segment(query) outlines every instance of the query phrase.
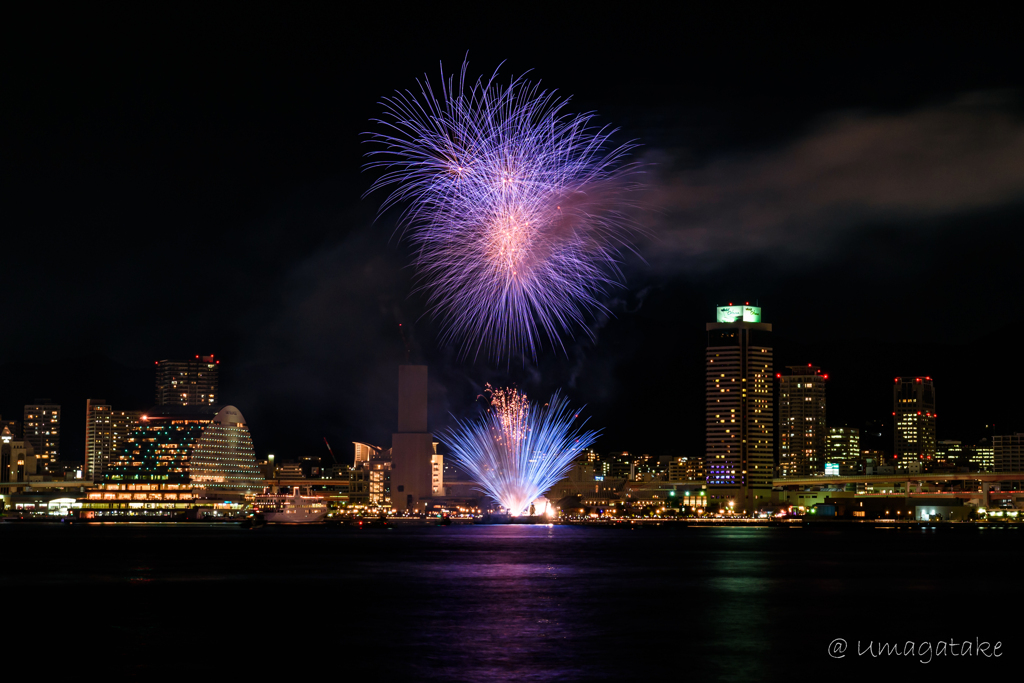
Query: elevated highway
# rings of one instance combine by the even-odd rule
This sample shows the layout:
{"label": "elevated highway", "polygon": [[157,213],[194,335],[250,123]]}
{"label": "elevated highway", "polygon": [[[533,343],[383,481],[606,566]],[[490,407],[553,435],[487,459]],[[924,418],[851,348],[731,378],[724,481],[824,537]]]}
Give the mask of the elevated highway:
{"label": "elevated highway", "polygon": [[933,473],[833,476],[791,477],[773,479],[773,488],[785,488],[815,486],[830,486],[850,484],[931,483],[936,483],[960,481],[969,482],[989,482],[1024,481],[1024,472],[1015,472],[993,473]]}

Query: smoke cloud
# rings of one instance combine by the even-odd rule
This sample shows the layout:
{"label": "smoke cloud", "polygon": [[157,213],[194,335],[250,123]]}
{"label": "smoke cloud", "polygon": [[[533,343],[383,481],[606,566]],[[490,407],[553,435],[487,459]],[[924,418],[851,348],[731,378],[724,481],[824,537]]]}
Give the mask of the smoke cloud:
{"label": "smoke cloud", "polygon": [[671,162],[671,151],[651,153],[655,176],[647,197],[658,237],[644,255],[661,270],[679,268],[679,257],[688,257],[686,266],[712,270],[724,261],[759,251],[765,254],[822,256],[854,227],[875,222],[903,223],[911,227],[921,221],[992,208],[1024,198],[1024,123],[1011,106],[1014,100],[1004,93],[966,96],[953,103],[894,114],[843,113],[818,123],[803,136],[783,146],[759,152],[712,159],[698,168],[656,174]]}

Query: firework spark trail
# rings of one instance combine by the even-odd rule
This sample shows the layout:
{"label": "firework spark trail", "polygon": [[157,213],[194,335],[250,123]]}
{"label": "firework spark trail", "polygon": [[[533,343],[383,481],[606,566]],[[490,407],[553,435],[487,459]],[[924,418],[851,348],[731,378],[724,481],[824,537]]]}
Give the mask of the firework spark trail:
{"label": "firework spark trail", "polygon": [[398,224],[414,246],[418,281],[442,326],[442,343],[456,343],[464,355],[478,356],[481,350],[496,358],[527,354],[534,357],[545,340],[562,347],[562,336],[582,327],[594,312],[604,310],[598,298],[623,278],[617,264],[621,250],[628,249],[635,227],[625,215],[636,167],[624,161],[634,144],[611,147],[612,129],[595,127],[593,114],[569,115],[563,111],[568,101],[521,77],[499,86],[496,72],[488,79],[467,83],[465,62],[458,78],[442,76],[440,92],[436,93],[428,80],[419,81],[420,93],[400,92],[384,100],[383,132],[368,134],[378,148],[371,152],[367,167],[383,170],[370,191],[392,187],[381,210],[406,203]]}
{"label": "firework spark trail", "polygon": [[593,444],[599,433],[594,431],[582,431],[583,424],[573,428],[573,423],[578,416],[558,392],[543,406],[530,404],[525,395],[513,389],[492,390],[489,409],[476,418],[457,422],[454,427],[438,435],[449,447],[449,457],[470,475],[483,491],[506,508],[512,516],[521,516],[537,497],[548,490],[568,472],[575,457]]}

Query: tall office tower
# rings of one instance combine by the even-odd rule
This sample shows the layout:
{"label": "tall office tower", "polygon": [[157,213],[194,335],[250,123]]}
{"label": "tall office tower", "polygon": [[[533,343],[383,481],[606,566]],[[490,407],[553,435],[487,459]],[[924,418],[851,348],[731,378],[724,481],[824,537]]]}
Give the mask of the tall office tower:
{"label": "tall office tower", "polygon": [[782,477],[805,476],[824,473],[827,449],[825,376],[816,365],[788,366],[789,375],[779,375],[780,391],[779,407],[780,471]]}
{"label": "tall office tower", "polygon": [[24,406],[24,412],[22,424],[22,438],[32,445],[41,468],[48,468],[49,463],[59,459],[60,449],[60,424],[61,408],[59,404],[54,404],[48,399],[37,399],[35,403]]}
{"label": "tall office tower", "polygon": [[920,472],[924,462],[933,460],[936,452],[936,434],[935,391],[931,377],[895,378],[893,394],[894,441],[895,466],[899,470],[906,470],[912,472]]}
{"label": "tall office tower", "polygon": [[209,406],[216,404],[219,396],[218,376],[219,362],[212,355],[182,361],[168,360],[156,361],[156,404],[160,406],[178,405]]}
{"label": "tall office tower", "polygon": [[399,373],[398,431],[393,434],[390,477],[391,499],[392,507],[398,511],[423,511],[422,501],[432,496],[434,490],[441,487],[434,480],[435,463],[443,474],[443,459],[435,453],[432,434],[428,433],[428,367],[420,365],[400,365]]}
{"label": "tall office tower", "polygon": [[708,339],[706,358],[706,467],[710,504],[718,503],[722,509],[753,510],[770,502],[773,471],[774,429],[774,410],[772,372],[771,324],[761,322],[761,308],[754,306],[730,306],[718,307],[715,323],[706,324]]}

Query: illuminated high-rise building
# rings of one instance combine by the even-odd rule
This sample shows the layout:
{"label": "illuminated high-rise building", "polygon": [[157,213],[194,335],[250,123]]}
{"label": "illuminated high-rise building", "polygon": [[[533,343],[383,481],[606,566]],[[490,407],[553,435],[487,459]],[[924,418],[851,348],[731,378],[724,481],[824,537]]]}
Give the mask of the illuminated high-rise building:
{"label": "illuminated high-rise building", "polygon": [[144,411],[111,410],[111,452],[113,457],[117,457],[121,453],[128,438],[136,430]]}
{"label": "illuminated high-rise building", "polygon": [[858,460],[861,456],[860,439],[860,430],[856,428],[840,427],[828,428],[826,452],[828,459],[839,462]]}
{"label": "illuminated high-rise building", "polygon": [[33,448],[41,469],[46,469],[49,463],[59,459],[60,451],[60,434],[61,406],[53,403],[48,399],[37,399],[35,403],[24,406],[24,411],[22,425],[22,438],[31,444]]}
{"label": "illuminated high-rise building", "polygon": [[780,387],[779,410],[780,471],[782,477],[806,476],[824,473],[827,451],[825,374],[816,366],[809,364],[805,366],[788,366],[789,374],[778,375]]}
{"label": "illuminated high-rise building", "polygon": [[735,306],[731,305],[718,307],[716,322],[706,324],[708,339],[706,355],[706,473],[711,501],[724,509],[752,510],[770,502],[773,472],[774,446],[773,357],[770,339],[772,326],[761,321],[761,308],[749,305]]}
{"label": "illuminated high-rise building", "polygon": [[102,399],[87,399],[86,408],[85,467],[85,477],[97,482],[110,463],[118,458],[128,436],[137,426],[142,411],[132,411],[116,410]]}
{"label": "illuminated high-rise building", "polygon": [[933,382],[930,377],[895,378],[893,394],[894,444],[895,465],[898,470],[906,470],[910,472],[920,472],[926,462],[934,459],[936,451],[936,435],[935,392]]}
{"label": "illuminated high-rise building", "polygon": [[110,463],[113,454],[111,425],[112,421],[112,407],[106,404],[103,399],[87,399],[86,408],[85,453],[85,478],[94,481],[98,481],[103,472]]}
{"label": "illuminated high-rise building", "polygon": [[219,361],[214,359],[213,355],[197,356],[191,360],[164,360],[156,361],[156,405],[161,406],[209,406],[217,403],[219,396]]}

